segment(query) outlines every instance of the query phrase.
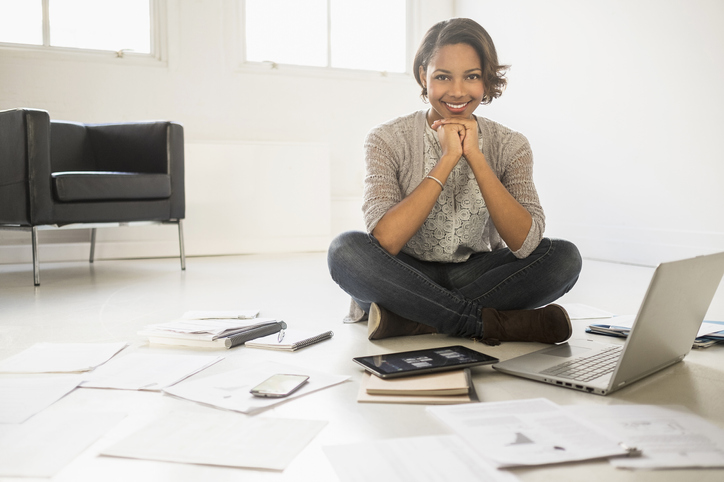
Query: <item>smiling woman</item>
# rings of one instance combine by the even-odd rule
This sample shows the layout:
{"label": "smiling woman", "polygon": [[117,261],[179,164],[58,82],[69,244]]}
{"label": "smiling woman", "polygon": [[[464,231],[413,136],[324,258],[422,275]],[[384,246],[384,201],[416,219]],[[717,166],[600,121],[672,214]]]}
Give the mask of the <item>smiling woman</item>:
{"label": "smiling woman", "polygon": [[525,136],[486,118],[475,116],[474,110],[500,96],[506,84],[504,75],[507,67],[499,64],[492,40],[480,25],[469,19],[459,18],[437,23],[426,34],[415,58],[414,73],[424,100],[429,99],[430,108],[388,122],[373,129],[366,138],[366,173],[363,210],[368,233],[347,232],[334,239],[327,254],[331,276],[353,298],[351,318],[358,322],[367,316],[370,340],[394,336],[435,333],[479,339],[491,344],[507,341],[563,342],[571,335],[570,319],[562,307],[549,304],[570,290],[576,282],[581,268],[580,254],[571,242],[543,238],[545,220],[532,177],[532,151]]}

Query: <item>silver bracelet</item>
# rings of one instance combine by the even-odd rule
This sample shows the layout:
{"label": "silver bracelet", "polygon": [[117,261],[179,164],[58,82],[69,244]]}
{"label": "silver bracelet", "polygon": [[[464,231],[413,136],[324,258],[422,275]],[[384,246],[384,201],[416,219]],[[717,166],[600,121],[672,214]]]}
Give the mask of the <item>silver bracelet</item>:
{"label": "silver bracelet", "polygon": [[444,184],[438,179],[432,176],[428,175],[424,177],[427,179],[430,179],[434,181],[439,185],[442,190],[444,190]]}

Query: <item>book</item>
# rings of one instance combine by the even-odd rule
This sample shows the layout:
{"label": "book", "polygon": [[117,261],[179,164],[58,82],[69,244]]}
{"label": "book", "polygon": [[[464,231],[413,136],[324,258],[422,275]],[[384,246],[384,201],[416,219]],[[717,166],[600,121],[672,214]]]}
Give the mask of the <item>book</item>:
{"label": "book", "polygon": [[[362,376],[362,380],[358,394],[357,401],[361,403],[386,403],[409,404],[441,405],[450,404],[457,404],[477,402],[478,400],[471,378],[469,378],[469,382],[468,392],[464,394],[454,395],[401,395],[387,394],[381,395],[368,393],[367,389],[371,381],[379,378],[372,375],[368,372],[364,372]],[[396,382],[399,380],[391,380]]]}
{"label": "book", "polygon": [[378,395],[428,396],[467,395],[471,386],[470,371],[466,369],[389,379],[384,379],[374,376],[367,383],[366,388],[367,394]]}
{"label": "book", "polygon": [[271,323],[277,322],[277,320],[270,318],[256,318],[252,320],[241,320],[237,319],[233,320],[225,319],[221,320],[217,319],[211,320],[177,320],[159,324],[149,325],[137,333],[140,335],[145,336],[157,336],[197,340],[206,340],[210,341],[240,333]]}
{"label": "book", "polygon": [[322,333],[303,330],[288,329],[277,334],[261,337],[246,343],[247,347],[290,351],[294,351],[331,338],[333,335],[333,331],[320,332]]}
{"label": "book", "polygon": [[226,336],[209,339],[205,336],[199,337],[195,337],[188,335],[180,336],[174,333],[166,334],[160,331],[152,332],[139,332],[139,334],[145,334],[148,338],[150,344],[157,344],[206,348],[224,348],[226,349],[241,345],[256,338],[278,333],[286,327],[286,323],[282,321],[272,321],[255,325],[244,330]]}

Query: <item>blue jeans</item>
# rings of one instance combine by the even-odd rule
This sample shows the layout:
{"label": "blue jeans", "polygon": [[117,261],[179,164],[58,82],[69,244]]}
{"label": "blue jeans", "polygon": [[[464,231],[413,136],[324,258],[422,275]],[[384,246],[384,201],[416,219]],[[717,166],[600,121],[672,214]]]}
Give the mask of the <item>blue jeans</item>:
{"label": "blue jeans", "polygon": [[333,239],[328,252],[328,266],[333,280],[356,301],[364,311],[369,312],[370,304],[374,302],[388,310],[410,320],[434,327],[439,333],[468,338],[483,338],[482,308],[491,308],[499,310],[533,309],[554,301],[570,290],[576,284],[582,265],[581,257],[576,246],[567,241],[544,238],[534,252],[524,259],[516,258],[508,248],[485,253],[475,253],[467,261],[459,263],[424,262],[403,253],[394,256],[387,252],[372,235],[351,230]]}

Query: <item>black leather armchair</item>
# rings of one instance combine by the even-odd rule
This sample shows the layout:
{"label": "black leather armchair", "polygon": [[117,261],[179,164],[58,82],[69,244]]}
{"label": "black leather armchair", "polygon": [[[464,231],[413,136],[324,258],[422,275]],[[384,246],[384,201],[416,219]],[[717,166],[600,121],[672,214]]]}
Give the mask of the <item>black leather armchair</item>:
{"label": "black leather armchair", "polygon": [[92,228],[90,263],[94,258],[95,227],[145,221],[178,224],[181,268],[185,269],[182,220],[185,216],[184,173],[184,145],[183,128],[180,124],[164,121],[105,124],[86,124],[50,120],[47,111],[31,109],[0,110],[0,228],[32,231],[34,284],[39,286],[39,265],[37,255],[37,231],[39,227],[73,225]]}

